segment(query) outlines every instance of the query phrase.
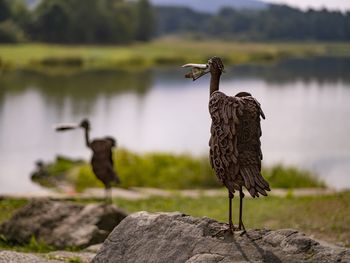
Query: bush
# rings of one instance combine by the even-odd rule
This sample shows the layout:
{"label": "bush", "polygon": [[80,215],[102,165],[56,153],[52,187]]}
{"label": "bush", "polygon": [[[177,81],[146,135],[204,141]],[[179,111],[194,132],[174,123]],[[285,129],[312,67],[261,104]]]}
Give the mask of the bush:
{"label": "bush", "polygon": [[262,173],[264,177],[270,184],[271,188],[310,188],[319,187],[324,188],[325,184],[315,175],[308,171],[299,169],[294,167],[285,167],[281,165],[275,165],[275,166],[268,168],[263,169]]}
{"label": "bush", "polygon": [[14,23],[14,22],[10,20],[3,21],[5,22],[0,23],[0,43],[16,43],[25,41],[25,35],[21,28]]}
{"label": "bush", "polygon": [[[114,154],[114,158],[115,168],[121,180],[120,187],[126,188],[133,187],[146,187],[172,189],[194,189],[217,188],[221,186],[210,166],[209,161],[207,157],[195,157],[188,155],[176,155],[168,153],[153,153],[139,154],[123,149],[118,149]],[[60,157],[54,164],[47,165],[50,176],[48,180],[41,180],[39,183],[45,186],[57,184],[62,180],[66,183],[73,185],[77,191],[83,191],[87,188],[96,187],[103,187],[103,185],[95,176],[89,164],[75,161]],[[271,188],[288,188],[286,189],[300,188],[325,187],[325,184],[314,175],[307,171],[292,167],[285,167],[281,165],[277,165],[269,168],[264,168],[262,172],[264,177],[270,184]]]}
{"label": "bush", "polygon": [[[220,186],[215,176],[212,171],[206,158],[196,158],[186,155],[175,155],[164,153],[149,153],[144,155],[133,153],[124,149],[120,149],[114,156],[115,162],[115,168],[121,180],[121,187],[127,188],[132,187],[147,187],[173,189],[208,188],[218,187]],[[103,185],[94,175],[90,165],[86,164],[79,167],[74,172],[70,172],[69,181],[73,182],[74,186],[77,191],[82,191],[90,187],[103,187]]]}

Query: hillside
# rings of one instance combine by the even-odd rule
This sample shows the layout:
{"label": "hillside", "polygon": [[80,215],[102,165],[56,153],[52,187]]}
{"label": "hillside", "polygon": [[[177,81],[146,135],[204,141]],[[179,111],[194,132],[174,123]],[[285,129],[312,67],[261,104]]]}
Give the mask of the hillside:
{"label": "hillside", "polygon": [[185,0],[150,0],[151,3],[156,6],[177,6],[188,7],[198,12],[211,13],[216,13],[223,7],[231,7],[237,9],[253,9],[260,10],[265,8],[269,5],[263,2],[255,0],[219,0],[215,1],[209,0],[189,0],[191,1]]}
{"label": "hillside", "polygon": [[[214,13],[218,12],[222,7],[231,7],[237,9],[254,9],[258,10],[266,8],[267,4],[263,2],[256,0],[219,0],[215,1],[209,0],[149,0],[153,5],[158,6],[168,6],[187,7],[192,9],[197,12]],[[41,0],[25,0],[28,6],[33,7]]]}

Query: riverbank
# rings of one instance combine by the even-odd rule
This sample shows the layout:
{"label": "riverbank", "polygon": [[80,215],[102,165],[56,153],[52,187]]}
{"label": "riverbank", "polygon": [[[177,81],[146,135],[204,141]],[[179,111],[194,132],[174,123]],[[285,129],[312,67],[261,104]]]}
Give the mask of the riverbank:
{"label": "riverbank", "polygon": [[224,41],[197,41],[172,37],[155,40],[149,43],[140,43],[124,46],[74,46],[62,45],[36,44],[0,45],[0,70],[24,70],[37,71],[52,74],[69,74],[89,70],[143,70],[150,67],[175,65],[178,66],[188,62],[193,62],[204,63],[209,58],[215,55],[222,58],[226,66],[244,63],[265,63],[287,58],[300,57],[327,56],[350,56],[350,43],[315,43],[311,42],[295,43],[248,43]]}
{"label": "riverbank", "polygon": [[[119,187],[126,189],[133,187],[152,188],[178,190],[189,189],[203,189],[220,188],[221,186],[210,166],[209,158],[205,156],[197,157],[187,154],[176,154],[160,152],[153,152],[142,154],[121,148],[114,151],[113,156],[115,167],[121,180]],[[66,192],[83,192],[87,189],[99,187],[103,187],[102,183],[96,177],[92,171],[90,164],[82,160],[74,160],[67,157],[57,156],[56,160],[49,163],[45,163],[32,174],[32,180],[42,186],[56,190]],[[282,165],[275,165],[262,168],[262,176],[267,180],[272,188],[296,189],[299,188],[325,188],[326,186],[324,182],[314,174],[309,171],[295,167]]]}

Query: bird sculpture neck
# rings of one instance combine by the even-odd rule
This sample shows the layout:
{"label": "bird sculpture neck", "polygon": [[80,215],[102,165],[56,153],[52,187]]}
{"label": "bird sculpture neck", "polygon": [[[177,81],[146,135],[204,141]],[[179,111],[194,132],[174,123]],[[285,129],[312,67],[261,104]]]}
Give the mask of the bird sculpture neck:
{"label": "bird sculpture neck", "polygon": [[88,128],[84,128],[85,138],[85,142],[87,147],[90,147],[89,131],[89,129]]}
{"label": "bird sculpture neck", "polygon": [[221,74],[211,74],[210,89],[210,97],[214,92],[219,90],[219,85]]}

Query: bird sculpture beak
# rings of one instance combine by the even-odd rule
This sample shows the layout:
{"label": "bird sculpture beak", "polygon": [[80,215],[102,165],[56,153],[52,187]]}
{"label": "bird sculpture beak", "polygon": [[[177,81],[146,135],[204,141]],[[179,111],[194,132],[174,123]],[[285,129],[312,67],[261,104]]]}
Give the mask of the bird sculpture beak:
{"label": "bird sculpture beak", "polygon": [[54,125],[55,132],[56,131],[63,131],[75,129],[80,127],[79,124],[58,124]]}
{"label": "bird sculpture beak", "polygon": [[190,63],[182,66],[184,68],[191,68],[191,71],[184,76],[187,78],[192,78],[194,82],[197,79],[210,72],[210,69],[208,64],[198,64]]}

